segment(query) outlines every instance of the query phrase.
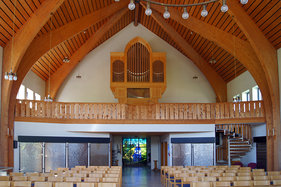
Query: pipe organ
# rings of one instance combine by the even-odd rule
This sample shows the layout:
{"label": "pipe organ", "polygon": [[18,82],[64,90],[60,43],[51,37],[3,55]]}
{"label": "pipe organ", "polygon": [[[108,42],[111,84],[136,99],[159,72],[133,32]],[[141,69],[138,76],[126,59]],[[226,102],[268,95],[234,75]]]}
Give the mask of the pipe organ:
{"label": "pipe organ", "polygon": [[157,103],[159,98],[160,99],[166,88],[166,53],[162,52],[152,52],[151,48],[148,42],[138,36],[129,42],[126,47],[124,52],[111,52],[111,89],[114,95],[119,101],[119,103],[135,104],[140,103]]}

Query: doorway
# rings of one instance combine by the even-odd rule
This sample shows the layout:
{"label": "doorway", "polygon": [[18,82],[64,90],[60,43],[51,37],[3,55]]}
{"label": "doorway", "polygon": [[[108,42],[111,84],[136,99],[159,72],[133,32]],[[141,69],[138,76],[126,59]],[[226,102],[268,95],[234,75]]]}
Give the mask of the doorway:
{"label": "doorway", "polygon": [[123,154],[122,158],[123,166],[134,166],[136,167],[147,166],[148,161],[147,156],[148,158],[147,151],[147,138],[123,138],[122,143],[122,150]]}

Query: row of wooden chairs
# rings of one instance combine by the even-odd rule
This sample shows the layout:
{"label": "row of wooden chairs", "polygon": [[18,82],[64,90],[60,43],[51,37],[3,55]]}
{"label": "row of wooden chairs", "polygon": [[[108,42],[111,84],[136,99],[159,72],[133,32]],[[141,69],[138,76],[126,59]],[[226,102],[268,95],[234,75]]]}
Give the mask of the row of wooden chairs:
{"label": "row of wooden chairs", "polygon": [[[74,187],[74,183],[68,182],[35,182],[33,186],[30,181],[13,181],[15,182],[9,181],[0,181],[0,187]],[[80,183],[76,183],[76,187],[121,187],[119,183],[111,182],[106,182],[92,183],[78,182]]]}
{"label": "row of wooden chairs", "polygon": [[248,187],[262,187],[275,186],[279,186],[281,185],[281,181],[275,181],[275,179],[271,185],[270,181],[245,181],[223,182],[195,182],[197,181],[189,182],[184,182],[184,180],[181,184],[182,187],[186,185],[184,184],[190,185],[190,187],[227,187],[231,186]]}

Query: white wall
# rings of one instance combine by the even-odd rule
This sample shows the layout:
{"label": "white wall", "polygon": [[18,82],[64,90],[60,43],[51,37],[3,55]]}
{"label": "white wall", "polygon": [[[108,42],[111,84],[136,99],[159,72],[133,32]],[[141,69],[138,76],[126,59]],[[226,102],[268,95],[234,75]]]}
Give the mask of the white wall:
{"label": "white wall", "polygon": [[233,97],[239,94],[241,95],[241,93],[247,90],[251,90],[249,91],[252,92],[252,87],[256,86],[257,85],[255,81],[251,75],[248,71],[246,71],[231,81],[227,84],[227,96],[228,102],[232,102]]}
{"label": "white wall", "polygon": [[[252,163],[257,163],[256,147],[256,143],[254,142],[251,149],[246,155],[242,157],[240,161],[242,162],[244,166],[247,166],[249,163],[254,162]],[[252,125],[252,136],[253,138],[256,137],[266,136],[266,124],[260,124],[258,125]]]}
{"label": "white wall", "polygon": [[45,81],[43,80],[33,72],[30,70],[25,77],[22,83],[22,84],[26,86],[25,87],[30,89],[39,94],[40,96],[41,94],[41,98],[42,100],[45,96]]}
{"label": "white wall", "polygon": [[[144,38],[151,46],[154,52],[167,52],[167,88],[160,102],[216,102],[216,97],[214,91],[204,76],[192,62],[173,47],[141,25],[135,27],[132,23],[98,47],[92,51],[84,58],[73,72],[71,72],[61,87],[56,98],[58,101],[65,102],[75,101],[80,102],[117,102],[110,89],[110,52],[123,52],[128,42],[137,36]],[[193,75],[197,75],[200,78],[197,80],[193,80]],[[79,74],[83,77],[80,79],[74,78]]]}

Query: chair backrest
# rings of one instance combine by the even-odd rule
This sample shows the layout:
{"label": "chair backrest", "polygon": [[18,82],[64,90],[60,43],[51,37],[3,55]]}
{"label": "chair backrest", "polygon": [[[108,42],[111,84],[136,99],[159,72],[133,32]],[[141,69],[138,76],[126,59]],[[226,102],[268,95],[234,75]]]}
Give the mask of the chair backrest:
{"label": "chair backrest", "polygon": [[52,182],[63,182],[64,180],[64,178],[62,177],[49,177],[48,176],[47,181]]}
{"label": "chair backrest", "polygon": [[10,181],[0,181],[0,187],[10,187],[11,183]]}
{"label": "chair backrest", "polygon": [[252,180],[252,177],[250,176],[237,176],[236,179],[238,181],[247,181]]}
{"label": "chair backrest", "polygon": [[199,177],[205,177],[207,175],[204,173],[197,173],[195,174],[194,175],[194,176]]}
{"label": "chair backrest", "polygon": [[98,183],[98,187],[117,187],[118,184],[116,183]]}
{"label": "chair backrest", "polygon": [[107,173],[110,174],[118,174],[122,172],[118,170],[117,170],[108,170]]}
{"label": "chair backrest", "polygon": [[75,166],[75,168],[81,170],[82,169],[86,169],[86,166]]}
{"label": "chair backrest", "polygon": [[218,177],[222,176],[222,173],[208,173],[208,175],[206,176],[213,177]]}
{"label": "chair backrest", "polygon": [[79,178],[83,177],[85,177],[83,178],[87,177],[87,174],[83,173],[75,173],[71,176],[76,177],[81,177]]}
{"label": "chair backrest", "polygon": [[212,187],[212,183],[210,182],[191,182],[191,185],[189,186],[194,187]]}
{"label": "chair backrest", "polygon": [[270,181],[268,180],[265,180],[261,181],[253,181],[254,186],[270,186]]}
{"label": "chair backrest", "polygon": [[236,173],[223,173],[222,175],[225,177],[235,177],[236,175]]}
{"label": "chair backrest", "polygon": [[281,175],[281,172],[279,171],[268,171],[267,174],[269,176],[276,176]]}
{"label": "chair backrest", "polygon": [[0,176],[0,181],[9,181],[10,180],[10,176]]}
{"label": "chair backrest", "polygon": [[243,173],[240,172],[236,174],[238,175],[236,176],[251,176],[251,172],[241,172]]}
{"label": "chair backrest", "polygon": [[213,187],[227,187],[231,186],[231,182],[227,181],[216,181],[218,182],[213,182]]}
{"label": "chair backrest", "polygon": [[24,173],[12,172],[8,174],[11,176],[24,176]]}
{"label": "chair backrest", "polygon": [[239,170],[250,170],[251,172],[251,167],[240,167]]}
{"label": "chair backrest", "polygon": [[34,187],[52,187],[53,185],[53,183],[51,182],[35,182],[34,185]]}
{"label": "chair backrest", "polygon": [[264,169],[254,169],[251,171],[256,172],[264,172]]}
{"label": "chair backrest", "polygon": [[215,182],[217,179],[217,177],[202,177],[202,179],[201,177],[202,181],[211,182]]}
{"label": "chair backrest", "polygon": [[270,176],[271,180],[281,180],[281,175],[275,175],[277,176],[273,175],[275,176]]}
{"label": "chair backrest", "polygon": [[118,183],[119,182],[119,178],[102,178],[102,182],[114,183]]}
{"label": "chair backrest", "polygon": [[101,174],[97,173],[92,173],[94,174],[89,174],[89,178],[102,178],[103,176],[103,174],[99,173]]}
{"label": "chair backrest", "polygon": [[45,182],[46,181],[46,177],[42,176],[32,176],[28,177],[28,180],[34,182]]}
{"label": "chair backrest", "polygon": [[265,176],[267,174],[263,171],[258,171],[256,172],[252,172],[252,175],[255,176]]}
{"label": "chair backrest", "polygon": [[236,177],[219,177],[219,181],[230,181],[231,182],[236,180]]}
{"label": "chair backrest", "polygon": [[27,177],[34,176],[39,176],[39,173],[37,172],[28,172],[24,174],[26,175],[24,176],[29,176]]}
{"label": "chair backrest", "polygon": [[106,170],[97,170],[92,173],[102,173],[102,174],[106,173]]}
{"label": "chair backrest", "polygon": [[12,182],[12,185],[10,186],[17,187],[31,187],[31,181],[16,181]]}
{"label": "chair backrest", "polygon": [[85,177],[84,182],[92,182],[96,183],[100,182],[100,178],[86,178]]}
{"label": "chair backrest", "polygon": [[58,171],[68,171],[70,169],[68,168],[57,168]]}
{"label": "chair backrest", "polygon": [[252,181],[233,181],[233,186],[241,186],[239,187],[244,186],[252,186]]}
{"label": "chair backrest", "polygon": [[81,177],[65,177],[65,182],[81,182]]}
{"label": "chair backrest", "polygon": [[97,187],[97,183],[92,183],[84,182],[80,182],[75,185],[78,187]]}
{"label": "chair backrest", "polygon": [[195,182],[199,180],[199,178],[197,177],[184,177],[183,179],[182,177],[182,182],[184,183],[188,182],[186,183]]}
{"label": "chair backrest", "polygon": [[237,173],[238,171],[239,170],[227,169],[229,170],[225,170],[225,173]]}
{"label": "chair backrest", "polygon": [[109,177],[116,178],[120,177],[120,174],[104,174],[104,177]]}
{"label": "chair backrest", "polygon": [[73,187],[73,183],[71,182],[55,182],[54,185],[54,187]]}
{"label": "chair backrest", "polygon": [[12,180],[15,181],[27,181],[28,177],[26,176],[12,176]]}
{"label": "chair backrest", "polygon": [[281,180],[274,180],[272,181],[274,186],[281,186]]}
{"label": "chair backrest", "polygon": [[39,176],[49,177],[54,175],[50,173],[49,173],[40,173]]}
{"label": "chair backrest", "polygon": [[268,176],[253,176],[253,179],[256,180],[270,180],[270,177]]}

